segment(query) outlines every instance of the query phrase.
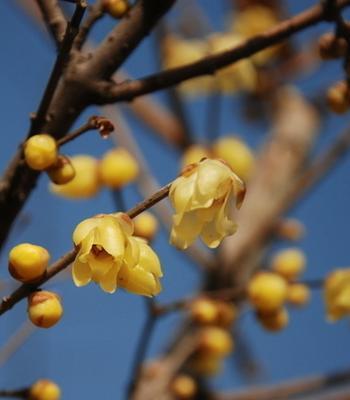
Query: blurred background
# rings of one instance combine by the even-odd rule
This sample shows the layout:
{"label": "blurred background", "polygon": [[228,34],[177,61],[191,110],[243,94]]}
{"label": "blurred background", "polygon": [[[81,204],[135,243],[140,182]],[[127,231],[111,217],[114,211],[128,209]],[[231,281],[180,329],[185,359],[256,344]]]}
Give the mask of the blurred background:
{"label": "blurred background", "polygon": [[[1,349],[26,320],[25,301],[19,304],[0,320],[0,388],[14,388],[29,385],[37,379],[45,377],[55,380],[62,388],[64,398],[108,399],[123,398],[135,348],[146,314],[144,299],[119,290],[113,295],[105,294],[94,285],[77,289],[69,276],[65,275],[55,283],[46,285],[62,295],[65,316],[58,325],[48,330],[34,329],[26,341],[9,358]],[[252,383],[267,383],[337,370],[349,366],[350,357],[347,351],[350,325],[346,319],[332,325],[326,321],[321,290],[313,290],[310,304],[301,310],[291,311],[289,328],[275,334],[264,331],[256,322],[253,314],[248,312],[241,317],[240,330],[261,372],[254,378],[249,378],[238,369],[234,354],[227,359],[223,372],[210,380],[210,386],[222,390],[240,388]],[[2,55],[0,66],[0,95],[1,127],[0,166],[2,171],[28,130],[29,114],[37,108],[55,57],[55,49],[50,39],[23,6],[24,1],[0,1],[0,46]],[[290,215],[302,221],[306,228],[306,235],[296,244],[307,256],[305,279],[320,279],[335,267],[349,266],[348,240],[350,187],[349,180],[350,157],[346,156],[332,172],[291,211]],[[48,178],[42,175],[38,186],[18,219],[1,259],[0,277],[4,294],[15,285],[8,274],[6,255],[11,247],[21,242],[37,243],[48,248],[54,260],[72,247],[71,233],[78,222],[97,213],[115,211],[112,194],[106,189],[92,199],[76,201],[56,197],[48,189]],[[194,140],[205,144],[213,137],[235,134],[257,152],[271,128],[267,118],[246,119],[245,115],[250,102],[240,93],[221,96],[220,111],[214,133],[208,129],[208,96],[190,96],[185,98],[185,112]],[[292,82],[321,112],[321,132],[312,153],[319,154],[348,123],[348,117],[329,113],[322,104],[324,92],[333,83],[343,77],[341,61],[323,63],[316,62],[292,78]],[[152,243],[161,260],[164,272],[163,289],[158,300],[168,302],[190,295],[201,283],[200,270],[188,257],[168,244],[168,233],[161,229]],[[161,184],[166,184],[178,174],[180,167],[181,151],[160,138],[125,107],[120,108],[154,175]],[[200,10],[198,27],[208,33],[225,31],[229,22],[230,6],[229,0],[180,0],[168,18],[170,26],[179,28],[195,10]],[[124,68],[132,77],[140,77],[159,70],[159,52],[156,46],[157,37],[152,33],[130,57]],[[65,146],[66,155],[90,154],[99,158],[114,145],[112,140],[103,140],[95,133],[89,133]],[[172,332],[180,325],[182,312],[168,315],[158,322],[147,356],[151,359],[164,349]],[[330,29],[330,23],[321,23],[293,37],[291,44],[297,51],[311,49],[320,34]],[[106,16],[92,31],[93,40],[99,42],[117,22]],[[284,2],[286,16],[298,13],[316,3],[310,0]],[[132,184],[122,190],[128,209],[141,199],[138,189]],[[75,124],[77,128],[91,115],[99,113],[99,109],[88,109]],[[161,104],[169,105],[169,98],[165,91],[154,95]],[[288,243],[278,240],[271,250],[287,247]],[[67,14],[73,9],[66,4]]]}

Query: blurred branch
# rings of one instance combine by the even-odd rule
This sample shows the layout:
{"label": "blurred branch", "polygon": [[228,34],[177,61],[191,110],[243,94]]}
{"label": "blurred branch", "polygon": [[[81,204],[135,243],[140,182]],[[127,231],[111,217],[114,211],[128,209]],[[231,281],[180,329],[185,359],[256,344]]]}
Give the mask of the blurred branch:
{"label": "blurred branch", "polygon": [[58,48],[62,41],[65,33],[67,22],[65,17],[59,5],[58,4],[58,0],[36,0],[41,12],[46,25]]}
{"label": "blurred branch", "polygon": [[25,321],[18,329],[15,333],[12,334],[8,340],[0,349],[0,369],[8,360],[24,343],[31,335],[35,332],[36,328],[30,321]]}
{"label": "blurred branch", "polygon": [[[253,37],[244,41],[233,49],[210,56],[196,62],[179,67],[170,69],[138,80],[118,84],[101,81],[95,88],[100,95],[99,103],[105,103],[127,101],[131,101],[136,97],[173,86],[189,79],[203,75],[208,75],[213,74],[216,70],[245,58],[249,57],[258,52],[282,41],[294,34],[329,18],[325,13],[322,5],[317,5],[279,24],[262,34]],[[350,0],[337,0],[336,5],[337,9],[342,9],[350,4]]]}
{"label": "blurred branch", "polygon": [[15,398],[28,399],[29,393],[29,388],[23,388],[25,389],[13,390],[0,390],[0,397]]}
{"label": "blurred branch", "polygon": [[297,395],[303,395],[313,393],[313,397],[318,392],[325,389],[329,389],[338,386],[350,383],[350,370],[339,371],[335,373],[311,377],[264,387],[259,388],[259,387],[246,390],[239,392],[234,392],[231,394],[216,395],[215,400],[279,400],[287,398],[296,398]]}
{"label": "blurred branch", "polygon": [[97,0],[93,5],[89,7],[89,13],[84,23],[81,27],[80,31],[75,40],[74,47],[79,50],[80,50],[84,43],[85,43],[86,39],[94,25],[98,20],[102,18],[104,14],[103,11],[103,7],[102,0]]}

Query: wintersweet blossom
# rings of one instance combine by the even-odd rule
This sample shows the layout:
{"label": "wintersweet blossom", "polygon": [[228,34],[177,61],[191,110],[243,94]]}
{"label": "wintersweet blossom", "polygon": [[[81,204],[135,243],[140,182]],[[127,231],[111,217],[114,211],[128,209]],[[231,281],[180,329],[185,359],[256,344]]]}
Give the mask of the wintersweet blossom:
{"label": "wintersweet blossom", "polygon": [[235,223],[232,219],[232,208],[235,203],[238,209],[243,201],[245,192],[245,188],[244,184],[225,162],[215,159],[205,159],[198,163],[189,165],[177,179],[171,185],[169,196],[175,211],[173,218],[173,223],[170,240],[170,243],[181,249],[185,249],[194,242],[197,236],[200,236],[203,241],[211,248],[217,247],[225,236],[231,235],[236,231],[237,227]]}
{"label": "wintersweet blossom", "polygon": [[324,298],[326,307],[327,317],[328,320],[333,322],[350,315],[350,268],[345,268],[343,269],[338,269],[334,271],[325,279]]}
{"label": "wintersweet blossom", "polygon": [[78,286],[83,286],[93,281],[99,284],[104,292],[114,293],[118,285],[131,292],[144,295],[151,296],[159,293],[161,289],[159,279],[162,275],[159,259],[152,249],[142,239],[132,236],[134,229],[133,221],[125,213],[101,214],[83,221],[77,226],[73,234],[73,240],[79,251],[73,264],[72,273],[74,282]]}

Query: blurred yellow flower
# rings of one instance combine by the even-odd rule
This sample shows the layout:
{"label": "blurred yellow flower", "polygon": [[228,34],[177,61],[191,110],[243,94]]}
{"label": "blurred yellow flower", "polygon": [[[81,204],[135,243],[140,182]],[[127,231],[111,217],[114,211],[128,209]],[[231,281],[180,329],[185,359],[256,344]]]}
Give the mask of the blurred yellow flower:
{"label": "blurred yellow flower", "polygon": [[324,298],[326,307],[327,319],[330,321],[334,322],[346,316],[350,316],[350,267],[345,269],[338,269],[333,272],[329,274],[325,281],[324,292]]}
{"label": "blurred yellow flower", "polygon": [[98,163],[96,159],[87,155],[78,155],[70,158],[70,161],[75,172],[74,178],[67,183],[58,185],[52,183],[50,186],[52,192],[60,196],[72,199],[80,199],[92,197],[97,194],[101,187],[98,174]]}
{"label": "blurred yellow flower", "polygon": [[79,251],[73,264],[72,273],[74,282],[78,286],[85,286],[92,280],[99,284],[104,292],[113,293],[117,289],[117,285],[133,293],[150,296],[158,294],[161,289],[159,279],[162,275],[160,263],[156,254],[142,239],[132,236],[134,229],[132,220],[124,213],[102,214],[82,221],[76,228],[73,234],[73,240]]}
{"label": "blurred yellow flower", "polygon": [[[234,14],[233,16],[232,31],[247,39],[265,32],[276,25],[280,21],[275,11],[268,7],[261,5],[254,5],[244,9],[244,10]],[[267,63],[276,56],[276,54],[280,51],[281,45],[275,45],[259,52],[252,57],[252,60],[259,65],[263,65]]]}
{"label": "blurred yellow flower", "polygon": [[125,214],[119,213],[117,214],[102,214],[82,221],[75,229],[73,235],[73,242],[79,249],[78,254],[73,264],[72,273],[74,283],[78,286],[82,286],[86,285],[92,280],[99,284],[102,289],[107,292],[112,293],[117,289],[117,276],[124,260],[130,263],[136,263],[137,257],[137,251],[134,250],[133,242],[129,240],[133,232],[133,224],[130,218]]}
{"label": "blurred yellow flower", "polygon": [[159,278],[163,276],[159,259],[157,255],[147,243],[144,239],[136,237],[128,239],[134,241],[134,248],[138,248],[138,254],[139,256],[136,265],[130,265],[130,263],[123,263],[118,275],[118,285],[128,291],[132,293],[147,296],[156,296],[161,290],[161,286]]}
{"label": "blurred yellow flower", "polygon": [[[257,79],[257,74],[254,65],[250,59],[243,59],[219,70],[215,73],[216,83],[216,90],[220,90],[225,93],[232,93],[240,90],[251,91],[256,87]],[[240,35],[229,33],[215,33],[208,38],[209,52],[212,55],[229,50],[242,43],[243,39]]]}
{"label": "blurred yellow flower", "polygon": [[175,211],[173,218],[173,223],[170,240],[170,243],[181,249],[186,249],[200,235],[201,239],[211,248],[217,247],[225,236],[232,235],[236,230],[236,224],[231,218],[231,213],[234,203],[239,208],[244,197],[245,192],[245,188],[243,183],[238,176],[233,173],[229,166],[220,160],[210,159],[206,159],[196,164],[191,164],[188,168],[184,170],[181,176],[175,180],[171,186],[169,196]]}

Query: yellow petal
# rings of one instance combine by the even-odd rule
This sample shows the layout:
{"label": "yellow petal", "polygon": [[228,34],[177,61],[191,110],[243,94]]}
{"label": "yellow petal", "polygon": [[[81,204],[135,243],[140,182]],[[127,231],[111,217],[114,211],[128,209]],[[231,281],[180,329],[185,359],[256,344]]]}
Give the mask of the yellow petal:
{"label": "yellow petal", "polygon": [[122,228],[123,232],[128,236],[133,235],[134,231],[134,224],[133,220],[125,213],[119,212],[112,215],[117,219]]}
{"label": "yellow petal", "polygon": [[77,258],[80,262],[84,262],[85,263],[87,262],[87,258],[92,249],[92,247],[94,243],[95,237],[95,233],[97,229],[93,229],[82,241],[80,245],[80,249]]}
{"label": "yellow petal", "polygon": [[118,219],[110,215],[101,218],[95,235],[95,239],[94,244],[99,245],[109,254],[115,258],[119,258],[123,256],[125,247],[125,238],[119,223]]}
{"label": "yellow petal", "polygon": [[96,256],[95,254],[91,253],[89,254],[88,258],[88,262],[91,269],[92,275],[92,279],[97,283],[99,283],[105,274],[108,273],[115,263],[113,257],[102,251],[101,253]]}
{"label": "yellow petal", "polygon": [[83,263],[76,259],[73,264],[72,270],[72,274],[73,280],[76,286],[80,287],[86,285],[91,281],[92,275],[91,270],[88,264],[87,263]]}
{"label": "yellow petal", "polygon": [[170,243],[180,249],[185,249],[194,242],[196,238],[202,230],[203,221],[199,220],[195,211],[186,213],[180,216],[176,214],[173,218],[174,222],[171,233],[170,239]]}
{"label": "yellow petal", "polygon": [[139,262],[140,256],[140,247],[138,242],[135,237],[129,237],[127,243],[126,250],[124,256],[124,260],[127,265],[131,268],[135,267]]}
{"label": "yellow petal", "polygon": [[98,224],[99,223],[97,218],[93,217],[94,218],[89,218],[84,220],[77,225],[73,233],[73,241],[75,245],[79,245],[83,240]]}
{"label": "yellow petal", "polygon": [[138,266],[131,268],[128,267],[124,264],[120,270],[118,277],[118,284],[126,290],[133,293],[140,295],[149,296],[154,296],[158,294],[161,290],[161,286],[159,280],[151,273],[146,271]]}
{"label": "yellow petal", "polygon": [[192,174],[191,176],[187,177],[180,177],[175,180],[170,189],[169,196],[171,202],[173,206],[177,213],[181,213],[189,209],[189,206],[191,206],[191,199],[194,193],[195,189],[196,174]]}
{"label": "yellow petal", "polygon": [[114,264],[112,268],[101,278],[99,282],[101,289],[108,293],[113,293],[116,291],[117,287],[117,277],[120,269],[120,265]]}
{"label": "yellow petal", "polygon": [[139,246],[140,251],[140,255],[139,266],[145,270],[145,271],[150,272],[157,277],[162,277],[163,275],[161,268],[161,265],[159,259],[157,255],[153,250],[145,241],[137,239]]}

